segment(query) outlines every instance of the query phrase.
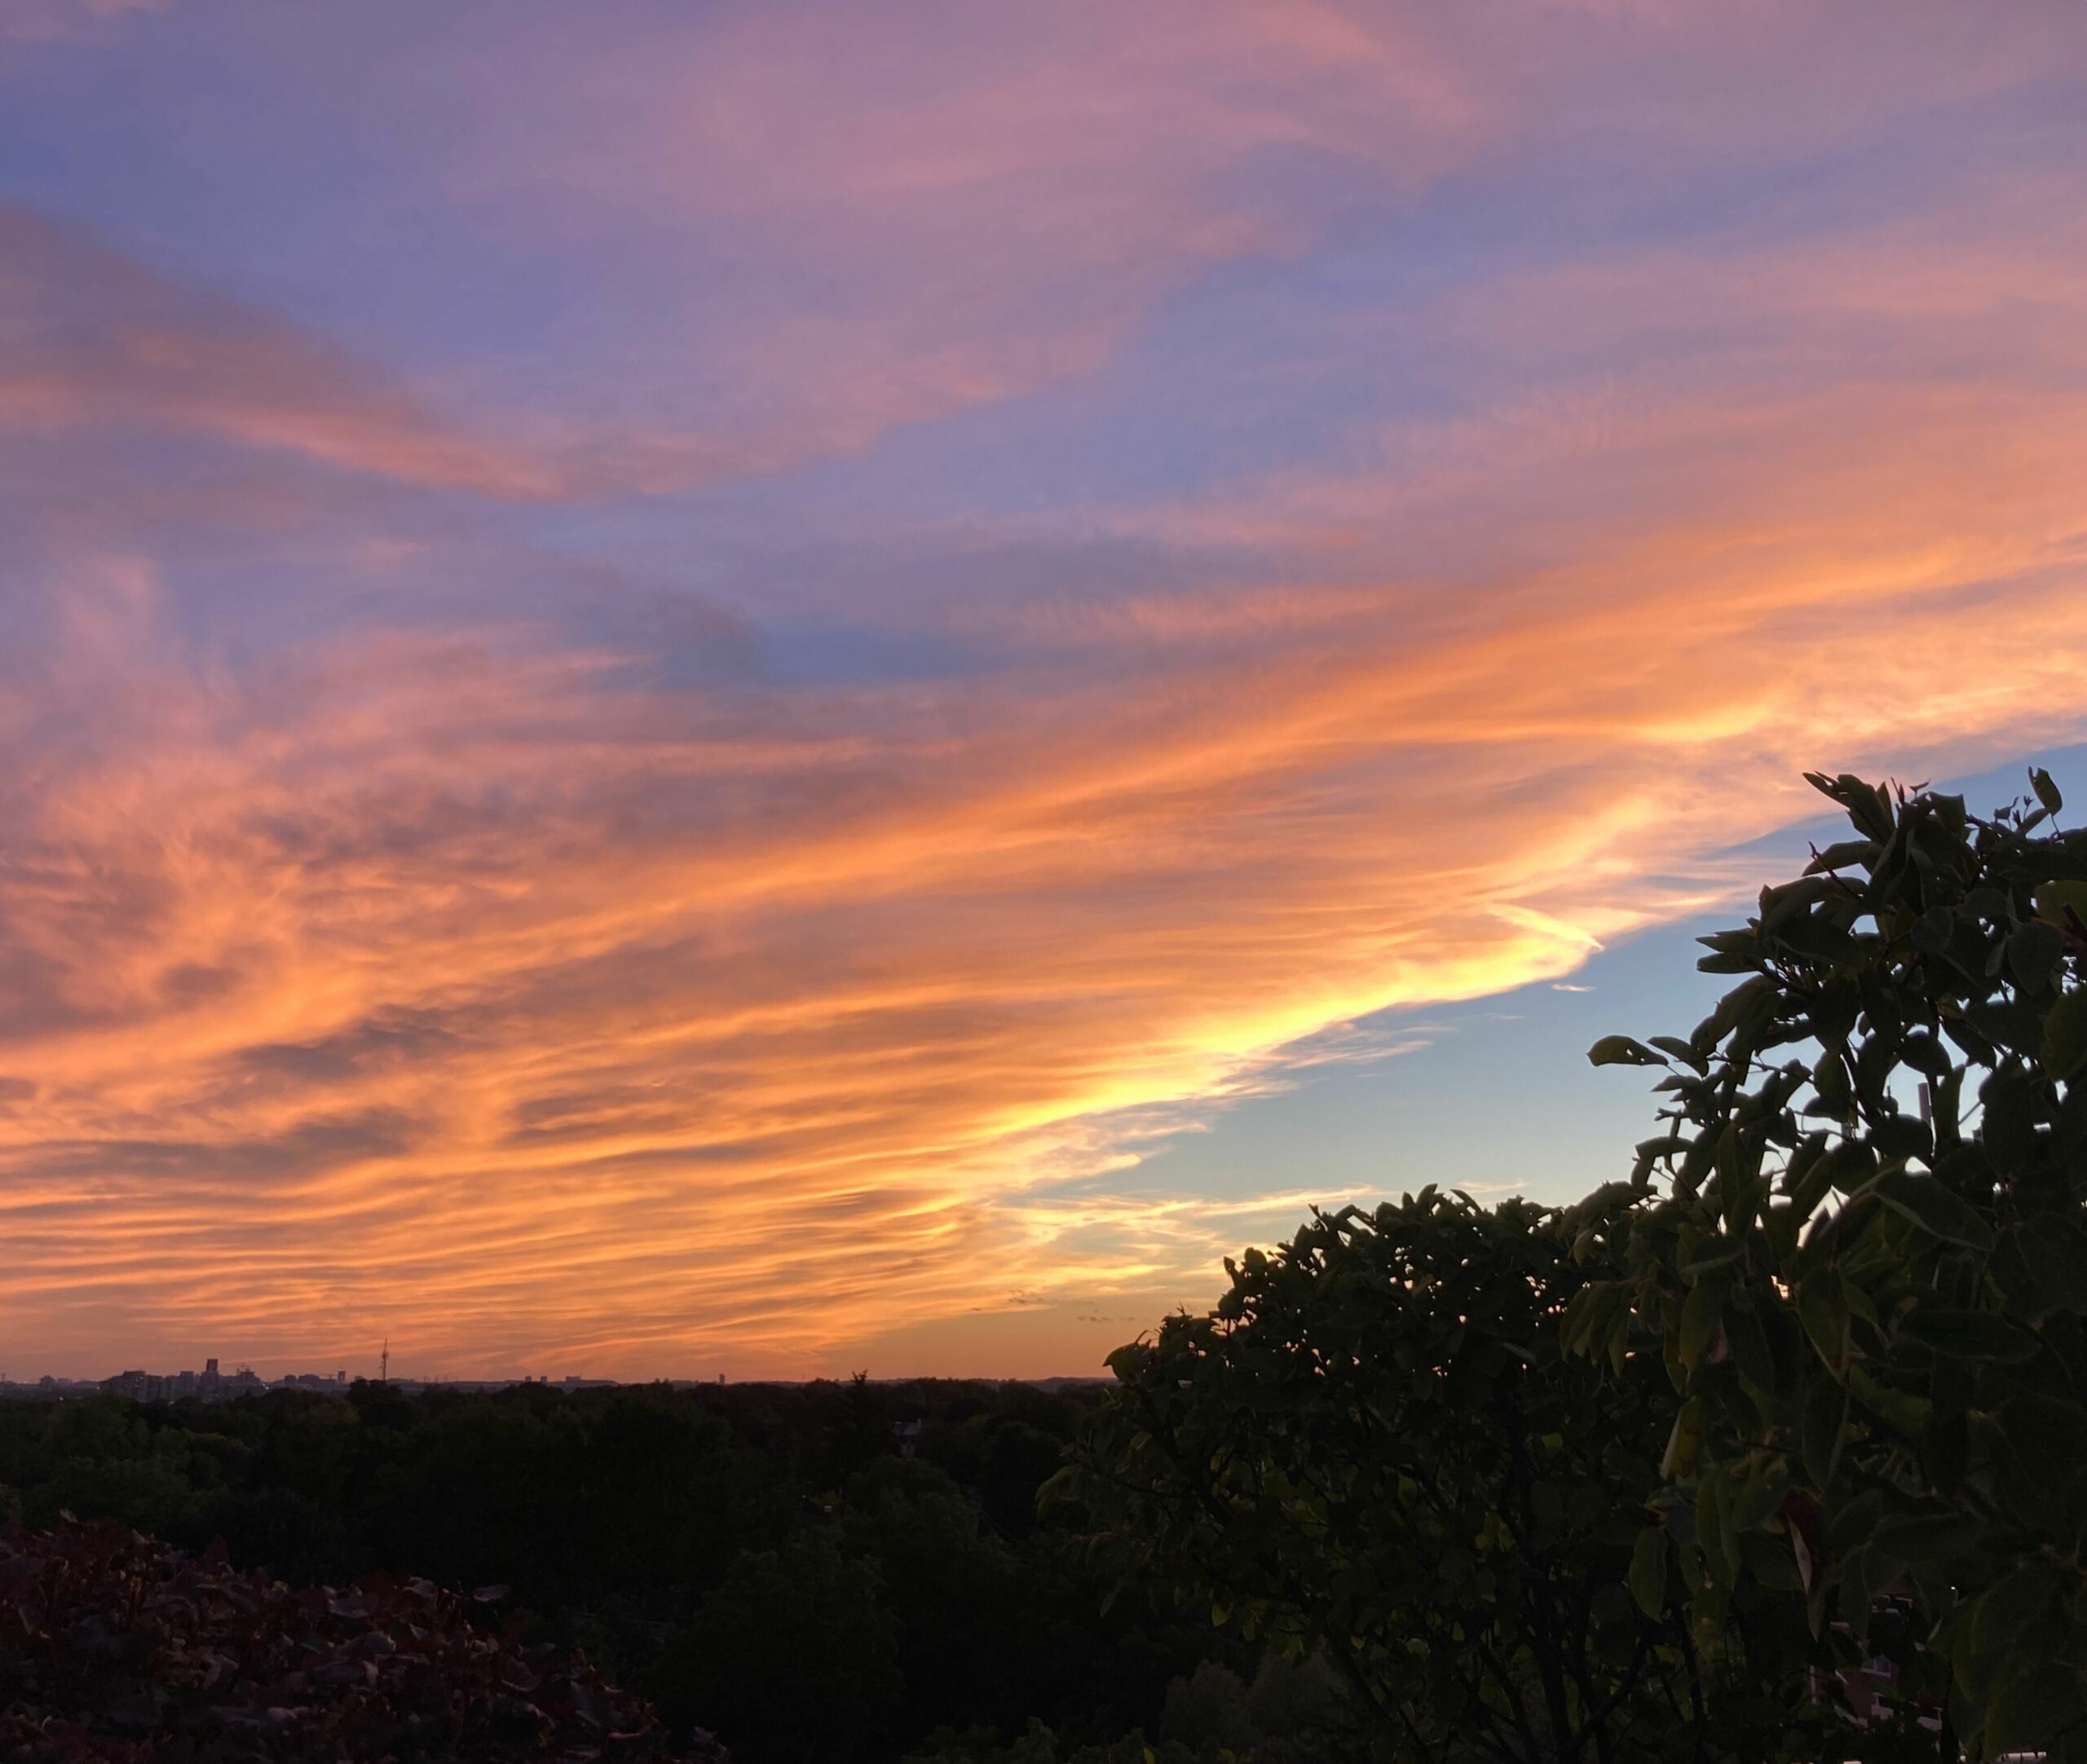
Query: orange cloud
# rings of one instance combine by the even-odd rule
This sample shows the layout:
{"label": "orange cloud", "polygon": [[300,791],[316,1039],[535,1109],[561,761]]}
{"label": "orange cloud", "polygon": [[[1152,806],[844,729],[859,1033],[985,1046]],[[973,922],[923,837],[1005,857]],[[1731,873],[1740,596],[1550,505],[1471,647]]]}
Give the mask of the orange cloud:
{"label": "orange cloud", "polygon": [[[542,505],[500,542],[492,505],[673,488],[866,448],[892,431],[1094,373],[1198,275],[1246,257],[1265,266],[1543,139],[1713,163],[1758,128],[1719,69],[1795,64],[1778,151],[1813,148],[1869,112],[2003,90],[2048,26],[1974,56],[1935,53],[1939,11],[1877,50],[1805,10],[1671,9],[1629,43],[1648,63],[1693,43],[1670,82],[1615,84],[1609,7],[1546,8],[1506,48],[1422,11],[1229,5],[892,14],[885,7],[717,9],[693,35],[513,33],[444,93],[443,148],[413,163],[474,224],[594,252],[622,227],[707,253],[703,293],[642,339],[645,373],[523,424],[457,415],[283,324],[188,291],[19,209],[0,214],[0,424],[22,436],[222,448],[452,496],[435,517],[371,515],[321,564],[212,551],[207,512],[161,557],[86,495],[42,557],[10,546],[1,615],[0,956],[0,1322],[20,1365],[223,1354],[320,1365],[388,1334],[413,1370],[808,1373],[878,1341],[908,1369],[974,1369],[957,1330],[1020,1312],[1088,1352],[1207,1286],[1217,1250],[1293,1221],[1293,1188],[1219,1207],[1130,1193],[1141,1144],[1267,1082],[1272,1061],[1364,1015],[1569,976],[1599,942],[1706,906],[1747,880],[1723,851],[1811,811],[1799,768],[1957,769],[2079,736],[2087,723],[2082,288],[2069,172],[1979,174],[1871,224],[1687,231],[1587,253],[1498,253],[1442,293],[1360,298],[1328,318],[1327,358],[1361,374],[1393,354],[1456,383],[1459,401],[1386,395],[1318,455],[1189,488],[917,528],[880,509],[861,525],[908,570],[960,526],[980,576],[823,602],[896,647],[946,642],[957,662],[831,681],[816,668],[675,669],[602,614],[602,580],[541,591],[526,575],[599,531]],[[1013,593],[989,573],[995,542],[1049,553],[1051,588]],[[713,531],[681,507],[646,543],[699,574]],[[210,595],[294,608],[258,637],[192,614]],[[1166,562],[1136,580],[1096,540]],[[1833,54],[1794,57],[1792,29],[1824,31]],[[760,595],[814,603],[778,568]],[[340,607],[394,567],[408,586]]]}
{"label": "orange cloud", "polygon": [[[1833,404],[1763,421],[1746,465],[1674,511],[1635,509],[1595,536],[1555,521],[1556,565],[1477,587],[1379,580],[1353,596],[1274,594],[1290,620],[1197,619],[1105,683],[1075,664],[980,689],[637,689],[602,655],[453,637],[335,641],[259,681],[227,681],[162,628],[148,571],[81,562],[58,585],[76,615],[46,675],[0,695],[0,726],[23,730],[116,672],[123,693],[11,794],[0,911],[11,976],[0,1152],[13,1261],[0,1314],[23,1340],[218,1339],[294,1359],[386,1331],[452,1371],[500,1364],[813,1369],[861,1338],[1005,1303],[1184,1288],[1238,1222],[1205,1211],[1052,1200],[1048,1181],[1119,1158],[1113,1114],[1222,1093],[1286,1043],[1388,1005],[1467,997],[1571,970],[1595,944],[1715,893],[1661,879],[1803,810],[1797,769],[2003,753],[2081,730],[2087,650],[2076,489],[2080,413],[1917,392]],[[1691,431],[1679,412],[1620,451],[1622,472]]]}

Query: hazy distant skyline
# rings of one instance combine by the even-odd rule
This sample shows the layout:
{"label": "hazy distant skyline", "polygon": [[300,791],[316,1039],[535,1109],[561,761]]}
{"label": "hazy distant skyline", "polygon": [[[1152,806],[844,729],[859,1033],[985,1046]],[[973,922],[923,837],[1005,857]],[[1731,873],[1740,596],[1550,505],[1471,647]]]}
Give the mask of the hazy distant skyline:
{"label": "hazy distant skyline", "polygon": [[1640,1079],[1585,1069],[1593,1035],[1693,1021],[1688,937],[1786,866],[1816,811],[1804,767],[2012,783],[2031,757],[2087,786],[2087,23],[2070,4],[1270,4],[535,3],[284,8],[255,0],[0,0],[0,1365],[97,1375],[130,1365],[333,1365],[389,1335],[395,1367],[618,1377],[1079,1373],[1173,1303],[1210,1302],[1221,1253],[1285,1233],[1310,1202],[1463,1179],[1561,1200],[1607,1175],[1648,1118]]}

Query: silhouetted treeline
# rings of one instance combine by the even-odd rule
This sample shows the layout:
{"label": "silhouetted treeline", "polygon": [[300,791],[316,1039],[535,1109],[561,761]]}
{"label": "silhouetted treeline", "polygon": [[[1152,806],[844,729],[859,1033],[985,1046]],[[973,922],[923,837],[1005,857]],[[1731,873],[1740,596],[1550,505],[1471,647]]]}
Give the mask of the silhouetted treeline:
{"label": "silhouetted treeline", "polygon": [[898,1386],[850,1383],[408,1394],[359,1383],[343,1397],[281,1391],[226,1405],[137,1405],[116,1398],[0,1403],[0,1506],[38,1526],[60,1514],[115,1518],[192,1550],[222,1537],[236,1564],[264,1568],[291,1583],[346,1583],[373,1570],[404,1571],[463,1588],[504,1585],[550,1639],[579,1644],[611,1675],[651,1699],[673,1729],[712,1729],[744,1764],[930,1757],[938,1761],[1144,1758],[1146,1735],[1164,1759],[1215,1758],[1220,1746],[1273,1759],[1319,1755],[1273,1737],[1308,1729],[1328,1692],[1307,1674],[1264,1664],[1255,1650],[1123,1595],[1103,1612],[1112,1581],[1084,1558],[1077,1507],[1039,1517],[1037,1496],[1099,1391],[943,1381]]}

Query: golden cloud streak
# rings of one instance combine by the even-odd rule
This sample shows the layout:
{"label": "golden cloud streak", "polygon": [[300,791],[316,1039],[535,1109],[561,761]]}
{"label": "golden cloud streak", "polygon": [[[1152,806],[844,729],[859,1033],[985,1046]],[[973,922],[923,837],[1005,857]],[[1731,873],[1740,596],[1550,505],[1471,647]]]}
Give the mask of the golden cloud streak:
{"label": "golden cloud streak", "polygon": [[[1542,7],[1504,49],[1454,9],[1170,3],[1146,9],[905,9],[763,7],[588,37],[523,19],[445,73],[438,130],[368,70],[368,117],[468,227],[605,255],[602,287],[668,289],[601,408],[452,422],[409,386],[248,308],[174,284],[66,225],[0,207],[0,446],[42,488],[35,541],[10,545],[0,612],[0,1329],[20,1364],[223,1353],[324,1365],[388,1333],[426,1369],[812,1372],[875,1338],[927,1369],[956,1364],[964,1319],[1194,1292],[1230,1234],[1304,1202],[1295,1190],[1222,1206],[1066,1193],[1135,1158],[1141,1128],[1248,1092],[1284,1049],[1366,1015],[1565,977],[1600,942],[1702,907],[1739,879],[1720,853],[1811,811],[1798,770],[1964,767],[2080,735],[2087,712],[2087,284],[2070,165],[2019,178],[1968,161],[1887,222],[1734,227],[1533,266],[1517,249],[1433,295],[1360,297],[1300,374],[1445,359],[1468,396],[1446,415],[1384,418],[1332,462],[971,528],[1057,552],[1058,592],[900,595],[849,612],[894,642],[946,637],[976,665],[897,681],[813,686],[748,665],[680,683],[643,645],[532,607],[461,528],[865,452],[896,430],[1047,393],[1083,396],[1169,298],[1220,265],[1270,268],[1532,154],[1590,150],[1589,182],[1655,152],[1685,170],[1761,161],[1760,92],[1773,89],[1778,167],[1875,123],[1956,113],[2076,69],[2085,39],[2057,8],[2018,8],[2002,29],[1939,6],[1903,29],[1863,9],[1670,7],[1629,45],[1608,6]],[[269,587],[304,611],[237,651],[183,622],[181,566],[139,539],[234,509],[323,548],[345,509],[364,523],[313,580]],[[453,602],[320,607],[336,584],[456,564]],[[32,8],[37,55],[126,34],[55,1]],[[1167,590],[1116,581],[1073,533],[1166,557]]]}
{"label": "golden cloud streak", "polygon": [[1224,1211],[1024,1199],[1039,1176],[1107,1166],[1112,1113],[1220,1094],[1282,1045],[1383,1007],[1469,997],[1569,972],[1597,942],[1674,912],[1676,868],[1802,813],[1798,768],[2005,752],[2079,730],[2087,670],[2072,427],[2003,407],[1960,434],[2001,476],[1912,487],[1933,456],[1931,421],[1899,430],[1860,408],[1870,440],[1838,523],[1811,522],[1823,458],[1744,478],[1745,505],[1635,523],[1554,571],[1467,594],[1384,582],[1326,599],[1330,625],[1269,626],[1144,656],[1134,681],[1039,675],[976,718],[972,689],[771,692],[638,689],[595,660],[447,638],[337,640],[265,683],[218,676],[161,627],[148,572],[82,565],[62,584],[76,633],[40,681],[7,688],[0,725],[24,730],[114,668],[126,688],[94,736],[54,749],[11,789],[0,908],[12,984],[0,1137],[11,1256],[2,1313],[18,1336],[236,1339],[280,1358],[408,1327],[452,1370],[576,1355],[620,1371],[706,1359],[801,1371],[852,1341],[1006,1301],[1185,1281],[1234,1227]]}

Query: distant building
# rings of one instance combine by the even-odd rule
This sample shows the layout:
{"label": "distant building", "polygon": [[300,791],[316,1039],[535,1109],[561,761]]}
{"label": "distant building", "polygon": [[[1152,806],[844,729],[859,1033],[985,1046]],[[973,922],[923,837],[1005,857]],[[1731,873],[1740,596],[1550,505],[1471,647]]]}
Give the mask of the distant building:
{"label": "distant building", "polygon": [[[129,1369],[93,1385],[77,1387],[99,1390],[138,1403],[190,1400],[214,1402],[265,1391],[268,1385],[249,1367],[241,1366],[228,1377],[221,1371],[219,1360],[211,1356],[201,1374],[186,1369],[174,1374],[154,1374],[140,1369]],[[67,1386],[46,1376],[38,1387],[46,1393],[60,1394]],[[327,1388],[335,1387],[329,1381],[316,1381]]]}
{"label": "distant building", "polygon": [[[269,1381],[244,1364],[227,1374],[217,1356],[206,1358],[203,1370],[159,1374],[132,1367],[98,1381],[76,1382],[45,1374],[33,1385],[0,1379],[0,1391],[55,1398],[102,1391],[139,1403],[183,1401],[218,1403],[276,1390],[345,1394],[353,1382],[347,1369],[338,1369],[330,1374],[314,1372],[292,1373]],[[617,1381],[567,1374],[555,1384],[550,1374],[523,1374],[516,1378],[452,1382],[445,1384],[407,1379],[389,1381],[390,1387],[408,1394],[436,1387],[465,1391],[495,1391],[516,1385],[558,1387],[575,1391],[613,1387]]]}

